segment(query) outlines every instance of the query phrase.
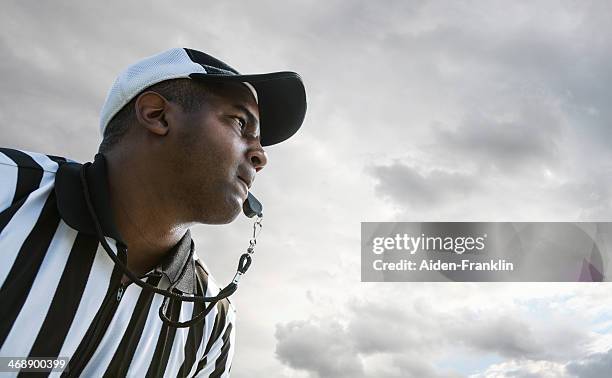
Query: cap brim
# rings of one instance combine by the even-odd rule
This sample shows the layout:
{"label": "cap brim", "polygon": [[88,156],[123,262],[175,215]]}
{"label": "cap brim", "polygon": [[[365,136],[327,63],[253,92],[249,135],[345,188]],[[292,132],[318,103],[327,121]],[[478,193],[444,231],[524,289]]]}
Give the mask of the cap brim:
{"label": "cap brim", "polygon": [[256,89],[257,93],[259,109],[261,140],[262,146],[270,146],[281,142],[289,138],[297,132],[301,126],[305,116],[306,108],[306,97],[304,85],[299,75],[294,72],[276,72],[274,73],[243,75],[228,75],[193,73],[189,75],[192,79],[207,81],[225,81],[248,82]]}

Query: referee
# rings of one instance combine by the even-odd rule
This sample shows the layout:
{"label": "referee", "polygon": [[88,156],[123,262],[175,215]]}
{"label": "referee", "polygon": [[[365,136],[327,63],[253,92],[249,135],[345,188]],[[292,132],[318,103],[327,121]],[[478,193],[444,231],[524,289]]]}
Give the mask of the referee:
{"label": "referee", "polygon": [[[283,142],[300,128],[306,111],[305,89],[298,74],[290,72],[244,75],[210,55],[192,49],[174,48],[139,61],[119,74],[108,94],[100,115],[100,129],[103,139],[92,163],[80,164],[65,158],[0,147],[0,357],[22,360],[64,358],[67,367],[61,372],[48,372],[42,375],[70,377],[229,377],[234,349],[236,311],[228,297],[236,288],[235,282],[223,288],[214,281],[206,265],[198,257],[188,228],[196,224],[227,224],[236,218],[245,204],[257,172],[264,168],[268,159],[262,147]],[[32,372],[16,369],[13,376],[28,376]]]}

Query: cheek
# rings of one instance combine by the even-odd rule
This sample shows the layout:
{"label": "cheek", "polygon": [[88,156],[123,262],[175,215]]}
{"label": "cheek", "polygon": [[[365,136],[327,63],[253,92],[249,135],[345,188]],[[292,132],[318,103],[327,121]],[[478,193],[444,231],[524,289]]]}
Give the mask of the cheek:
{"label": "cheek", "polygon": [[239,160],[241,155],[244,151],[245,147],[241,137],[232,126],[219,123],[210,128],[209,128],[202,138],[206,138],[207,144],[211,150],[212,153],[216,155],[217,158],[225,160]]}
{"label": "cheek", "polygon": [[203,166],[215,170],[233,165],[238,165],[242,160],[241,155],[246,153],[246,146],[243,145],[241,136],[236,131],[231,124],[225,122],[222,114],[216,114],[203,109],[201,112],[189,115],[177,122],[177,126],[175,137],[176,144],[186,160],[190,161],[188,165]]}
{"label": "cheek", "polygon": [[186,133],[182,138],[184,141],[184,158],[188,161],[187,166],[200,171],[198,176],[207,176],[214,180],[221,180],[223,177],[232,179],[236,174],[237,168],[243,162],[243,158],[246,154],[246,147],[239,136],[227,125],[218,124],[217,127],[205,127],[201,128],[199,133]]}
{"label": "cheek", "polygon": [[230,135],[223,135],[223,133],[219,133],[216,135],[208,135],[206,143],[202,143],[202,147],[199,151],[202,158],[208,160],[213,167],[220,169],[227,169],[231,167],[238,166],[240,162],[241,146],[238,139]]}

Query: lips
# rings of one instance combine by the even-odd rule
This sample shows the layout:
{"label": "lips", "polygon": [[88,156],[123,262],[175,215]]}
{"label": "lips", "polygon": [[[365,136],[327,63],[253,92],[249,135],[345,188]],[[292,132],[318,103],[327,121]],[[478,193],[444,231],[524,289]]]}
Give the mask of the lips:
{"label": "lips", "polygon": [[253,171],[252,173],[246,170],[245,170],[238,173],[238,179],[245,183],[247,187],[247,189],[250,189],[253,183],[255,176],[255,172]]}
{"label": "lips", "polygon": [[246,185],[247,192],[249,190],[252,184],[252,181],[248,181],[243,178],[244,177],[238,176],[238,179]]}

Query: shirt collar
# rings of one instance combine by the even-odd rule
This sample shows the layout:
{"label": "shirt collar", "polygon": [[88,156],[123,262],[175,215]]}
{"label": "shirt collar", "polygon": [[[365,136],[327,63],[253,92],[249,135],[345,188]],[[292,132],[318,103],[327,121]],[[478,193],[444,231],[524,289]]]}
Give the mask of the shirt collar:
{"label": "shirt collar", "polygon": [[[61,217],[66,224],[80,232],[97,237],[94,225],[86,205],[80,175],[82,164],[74,162],[62,162],[56,174],[55,189],[58,209]],[[119,243],[124,244],[113,220],[113,214],[111,210],[106,160],[102,154],[97,154],[93,162],[86,170],[86,177],[89,188],[92,203],[105,236],[109,236]],[[195,294],[195,269],[193,257],[193,243],[189,230],[182,238],[167,254],[156,269],[167,277],[171,286],[185,293]]]}

